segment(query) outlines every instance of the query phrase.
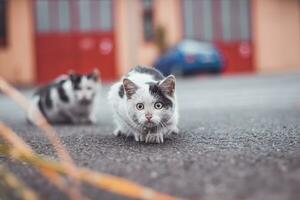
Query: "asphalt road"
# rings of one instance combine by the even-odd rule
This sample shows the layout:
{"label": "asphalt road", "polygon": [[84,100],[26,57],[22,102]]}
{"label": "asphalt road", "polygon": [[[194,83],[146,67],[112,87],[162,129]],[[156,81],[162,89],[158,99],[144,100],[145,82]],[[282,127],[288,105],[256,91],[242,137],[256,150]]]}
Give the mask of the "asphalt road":
{"label": "asphalt road", "polygon": [[[69,150],[76,163],[81,166],[127,178],[160,191],[192,199],[227,199],[252,200],[300,199],[300,73],[288,73],[290,74],[251,76],[247,75],[228,77],[208,77],[180,80],[176,83],[180,109],[180,135],[174,136],[163,144],[144,144],[135,142],[132,138],[117,137],[112,136],[113,126],[109,109],[105,100],[108,86],[104,86],[99,104],[99,124],[91,126],[57,126],[56,128],[63,142]],[[8,124],[38,152],[48,156],[54,157],[53,149],[38,129],[27,124],[24,118],[24,114],[7,98],[0,94],[0,119]],[[0,162],[4,162],[20,177],[27,183],[39,192],[44,199],[65,199],[66,197],[45,181],[42,177],[26,164],[12,161],[1,157]],[[105,192],[86,187],[83,192],[93,199],[122,199],[124,198]],[[25,90],[24,94],[29,95],[32,91]]]}

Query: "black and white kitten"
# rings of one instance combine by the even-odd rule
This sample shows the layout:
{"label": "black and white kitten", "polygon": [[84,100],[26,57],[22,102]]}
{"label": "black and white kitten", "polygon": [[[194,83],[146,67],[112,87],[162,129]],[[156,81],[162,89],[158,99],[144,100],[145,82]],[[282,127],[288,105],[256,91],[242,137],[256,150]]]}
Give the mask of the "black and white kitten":
{"label": "black and white kitten", "polygon": [[134,68],[118,82],[111,87],[108,97],[113,109],[115,122],[117,127],[114,133],[117,136],[121,134],[128,135],[133,135],[136,141],[143,141],[153,143],[163,143],[165,137],[172,133],[178,133],[177,123],[178,121],[178,115],[175,90],[175,77],[172,75],[165,77],[158,71],[152,68],[139,66]]}
{"label": "black and white kitten", "polygon": [[67,75],[62,75],[49,84],[37,90],[34,94],[32,104],[30,110],[28,114],[28,119],[32,120],[34,114],[37,109],[42,113],[49,123],[67,123],[78,124],[93,123],[96,121],[94,109],[93,110],[96,95],[98,90],[99,85],[99,75],[98,70],[94,70],[92,73],[83,75],[78,74],[71,72]]}

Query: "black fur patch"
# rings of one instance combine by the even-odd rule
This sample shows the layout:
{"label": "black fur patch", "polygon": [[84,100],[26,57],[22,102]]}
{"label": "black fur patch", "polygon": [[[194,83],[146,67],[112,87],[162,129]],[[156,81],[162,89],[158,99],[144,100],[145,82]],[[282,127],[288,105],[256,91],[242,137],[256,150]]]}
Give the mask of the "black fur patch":
{"label": "black fur patch", "polygon": [[149,134],[156,134],[158,131],[158,126],[155,126],[150,128],[147,130],[151,133]]}
{"label": "black fur patch", "polygon": [[46,91],[45,96],[45,106],[49,109],[51,109],[53,106],[53,102],[52,102],[50,94],[51,94],[51,89],[50,88]]}
{"label": "black fur patch", "polygon": [[47,116],[44,108],[43,105],[41,97],[40,98],[38,102],[38,107],[42,115],[47,119]]}
{"label": "black fur patch", "polygon": [[66,103],[70,102],[69,101],[69,98],[66,93],[63,87],[63,85],[65,81],[65,80],[61,81],[60,81],[57,88],[59,97],[61,100],[62,101]]}
{"label": "black fur patch", "polygon": [[132,115],[134,116],[132,117],[133,121],[137,124],[139,124],[139,123],[138,119],[136,115]]}
{"label": "black fur patch", "polygon": [[98,79],[98,75],[94,73],[91,73],[86,76],[88,80],[89,79],[90,79],[96,82]]}
{"label": "black fur patch", "polygon": [[170,116],[167,115],[163,115],[162,119],[161,117],[161,122],[166,125],[168,125],[169,119],[170,121]]}
{"label": "black fur patch", "polygon": [[165,77],[157,70],[153,68],[140,66],[138,66],[134,68],[131,70],[141,73],[148,74],[152,75],[153,79],[157,81],[163,80]]}
{"label": "black fur patch", "polygon": [[119,88],[119,92],[118,93],[121,99],[122,98],[124,97],[124,89],[122,84]]}
{"label": "black fur patch", "polygon": [[71,74],[70,77],[70,79],[72,83],[74,90],[78,90],[80,89],[80,85],[82,77],[82,75],[75,74]]}
{"label": "black fur patch", "polygon": [[159,89],[158,83],[149,83],[149,90],[150,94],[160,101],[162,104],[163,102],[164,108],[166,108],[167,109],[171,107],[172,109],[173,105],[172,101],[168,98],[166,96],[160,88]]}
{"label": "black fur patch", "polygon": [[72,121],[70,117],[63,112],[60,112],[60,116],[63,118],[63,122],[61,123],[68,124],[72,124]]}
{"label": "black fur patch", "polygon": [[41,96],[45,95],[45,93],[51,89],[51,87],[52,89],[54,85],[55,84],[51,83],[50,84],[39,87],[35,92],[34,95],[37,95]]}

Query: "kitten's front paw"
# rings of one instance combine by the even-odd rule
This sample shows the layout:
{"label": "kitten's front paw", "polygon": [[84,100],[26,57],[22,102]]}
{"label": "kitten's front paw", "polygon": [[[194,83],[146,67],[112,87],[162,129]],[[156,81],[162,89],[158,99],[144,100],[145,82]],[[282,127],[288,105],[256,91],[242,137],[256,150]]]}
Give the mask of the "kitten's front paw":
{"label": "kitten's front paw", "polygon": [[88,120],[84,120],[83,119],[82,124],[93,125],[95,122],[90,119],[86,119]]}
{"label": "kitten's front paw", "polygon": [[76,118],[76,120],[73,120],[74,125],[75,124],[86,125],[91,125],[93,123],[89,118],[85,118],[81,117],[83,118]]}
{"label": "kitten's front paw", "polygon": [[87,123],[90,124],[96,124],[97,120],[95,116],[90,116]]}
{"label": "kitten's front paw", "polygon": [[179,130],[178,127],[174,127],[171,132],[171,134],[175,134],[175,135],[179,134]]}
{"label": "kitten's front paw", "polygon": [[159,133],[153,134],[149,133],[148,135],[147,133],[146,140],[145,142],[148,143],[163,143],[164,141],[163,134]]}
{"label": "kitten's front paw", "polygon": [[144,142],[145,140],[145,136],[141,134],[135,134],[134,137],[135,137],[135,141],[140,142]]}
{"label": "kitten's front paw", "polygon": [[116,136],[118,136],[125,135],[118,129],[117,129],[112,133]]}

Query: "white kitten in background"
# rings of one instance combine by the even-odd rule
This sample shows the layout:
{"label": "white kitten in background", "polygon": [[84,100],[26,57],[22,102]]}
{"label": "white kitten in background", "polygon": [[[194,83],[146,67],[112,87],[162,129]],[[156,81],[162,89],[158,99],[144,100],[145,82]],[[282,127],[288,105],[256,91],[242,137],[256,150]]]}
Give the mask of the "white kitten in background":
{"label": "white kitten in background", "polygon": [[121,80],[113,85],[110,90],[108,97],[114,112],[114,117],[117,128],[114,133],[116,135],[124,134],[125,135],[133,135],[136,141],[142,141],[154,143],[163,143],[165,137],[172,133],[178,133],[177,123],[178,121],[178,115],[175,90],[175,77],[172,75],[165,77],[158,71],[152,68],[139,66],[134,68]]}
{"label": "white kitten in background", "polygon": [[34,113],[38,108],[42,113],[49,123],[68,123],[77,124],[94,123],[96,119],[95,118],[94,106],[95,98],[97,94],[99,85],[99,74],[98,70],[94,70],[91,74],[81,75],[71,72],[67,75],[62,75],[49,84],[38,89],[34,94],[32,104],[30,111],[27,118],[31,121]]}

